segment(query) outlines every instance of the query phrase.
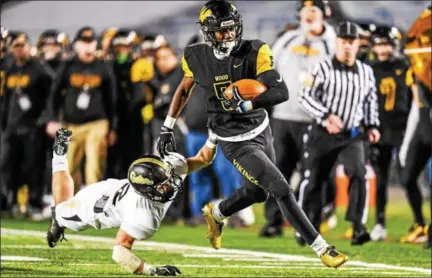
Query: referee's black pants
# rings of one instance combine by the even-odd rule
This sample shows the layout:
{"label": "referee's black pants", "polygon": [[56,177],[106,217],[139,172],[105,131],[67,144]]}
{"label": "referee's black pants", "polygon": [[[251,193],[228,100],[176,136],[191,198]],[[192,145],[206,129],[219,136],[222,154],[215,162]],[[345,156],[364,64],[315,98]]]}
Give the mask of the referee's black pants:
{"label": "referee's black pants", "polygon": [[305,145],[303,163],[303,179],[300,185],[299,194],[299,203],[302,207],[315,228],[319,231],[323,206],[321,193],[323,185],[328,179],[332,169],[337,159],[340,154],[351,159],[350,163],[346,163],[345,170],[350,179],[349,196],[349,204],[345,219],[349,221],[353,222],[355,228],[362,227],[362,218],[365,217],[366,209],[366,183],[365,176],[366,172],[365,163],[364,142],[358,139],[361,137],[352,138],[350,132],[345,132],[334,135],[329,134],[325,129],[315,124],[308,133],[308,139]]}
{"label": "referee's black pants", "polygon": [[232,142],[220,141],[219,143],[226,157],[237,169],[245,178],[245,185],[233,192],[228,198],[221,202],[219,206],[221,213],[227,217],[255,203],[266,201],[268,195],[272,195],[275,199],[283,215],[301,235],[304,238],[308,245],[312,244],[319,234],[314,228],[298,204],[294,196],[290,186],[282,174],[275,165],[275,153],[272,141],[272,135],[270,126],[260,134],[254,138],[249,140],[238,142]]}
{"label": "referee's black pants", "polygon": [[[274,147],[276,155],[276,165],[287,181],[289,181],[300,160],[303,147],[303,135],[307,130],[309,124],[284,120],[274,119],[272,121],[272,127],[274,138]],[[279,227],[283,226],[283,216],[275,199],[270,195],[265,203],[265,215],[268,226]]]}
{"label": "referee's black pants", "polygon": [[[405,187],[408,200],[414,215],[415,223],[421,225],[425,225],[425,223],[422,211],[422,201],[423,203],[421,192],[417,180],[421,172],[425,167],[429,159],[432,155],[432,108],[423,107],[425,108],[420,108],[419,120],[416,126],[414,133],[410,139],[406,156],[399,156],[399,164],[402,168],[400,172],[400,181],[403,187]],[[430,182],[429,186],[432,190],[432,185]],[[432,211],[432,199],[431,201],[431,213]]]}

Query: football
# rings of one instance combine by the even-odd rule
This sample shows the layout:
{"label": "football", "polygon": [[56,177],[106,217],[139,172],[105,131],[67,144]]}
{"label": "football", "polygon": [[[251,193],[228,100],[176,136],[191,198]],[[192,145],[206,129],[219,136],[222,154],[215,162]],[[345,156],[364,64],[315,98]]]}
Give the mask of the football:
{"label": "football", "polygon": [[232,87],[236,85],[238,89],[241,96],[244,100],[250,100],[254,99],[260,95],[268,89],[265,85],[258,81],[253,79],[243,79],[235,82],[228,87],[227,87],[223,93],[226,99],[232,99]]}

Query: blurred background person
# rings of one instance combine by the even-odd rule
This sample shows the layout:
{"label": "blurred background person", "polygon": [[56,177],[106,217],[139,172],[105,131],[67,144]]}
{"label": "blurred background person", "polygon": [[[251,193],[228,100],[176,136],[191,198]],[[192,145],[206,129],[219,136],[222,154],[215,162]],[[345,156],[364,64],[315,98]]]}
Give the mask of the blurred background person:
{"label": "blurred background person", "polygon": [[394,152],[398,150],[402,142],[412,97],[411,88],[414,82],[412,72],[409,68],[409,63],[405,58],[397,56],[397,32],[394,27],[388,26],[377,26],[370,39],[373,53],[375,60],[371,62],[376,82],[379,110],[381,141],[377,144],[371,145],[370,149],[371,161],[376,177],[377,184],[376,197],[376,223],[371,232],[371,239],[375,241],[380,240],[385,240],[387,236],[387,231],[385,227],[385,209],[387,201],[387,188],[389,181],[389,174],[390,166]]}
{"label": "blurred background person", "polygon": [[359,51],[357,57],[360,61],[368,63],[374,59],[373,53],[371,49],[371,37],[372,33],[376,30],[377,25],[370,20],[362,19],[364,20],[357,20],[356,23],[359,27],[360,43]]}
{"label": "blurred background person", "polygon": [[[136,59],[131,68],[132,96],[129,109],[129,125],[133,125],[129,130],[129,142],[131,147],[134,148],[137,155],[148,154],[153,152],[153,143],[151,133],[151,127],[154,115],[153,104],[153,99],[159,84],[157,77],[154,62],[154,58],[155,50],[153,50],[154,44],[154,38],[150,38],[146,36],[139,36],[144,37],[140,42],[137,53],[135,53]],[[144,47],[152,48],[148,52],[144,51]],[[145,47],[144,44],[150,44]]]}
{"label": "blurred background person", "polygon": [[42,33],[39,37],[37,42],[37,46],[39,54],[39,59],[47,64],[51,71],[56,74],[63,59],[62,55],[69,43],[69,39],[66,34],[55,29],[48,29]]}
{"label": "blurred background person", "polygon": [[[116,85],[112,69],[104,61],[96,59],[97,40],[93,29],[86,26],[77,31],[73,44],[76,56],[65,62],[61,67],[56,77],[50,92],[49,111],[50,120],[47,125],[46,130],[49,136],[54,137],[56,132],[62,125],[73,131],[74,136],[69,147],[68,156],[68,164],[73,177],[78,180],[84,155],[86,159],[84,176],[85,184],[95,183],[101,180],[104,172],[107,155],[107,146],[115,143],[117,125],[116,108],[115,110]],[[82,184],[77,181],[76,186]],[[75,188],[77,192],[80,188]],[[66,93],[62,94],[64,89]]]}
{"label": "blurred background person", "polygon": [[[415,21],[408,32],[405,52],[410,60],[411,66],[417,82],[413,88],[414,96],[414,100],[409,117],[404,140],[398,158],[398,163],[401,168],[400,173],[401,184],[406,190],[407,197],[413,213],[414,219],[414,223],[409,229],[408,233],[400,239],[400,243],[420,243],[426,241],[425,248],[432,248],[432,223],[427,228],[422,209],[423,198],[417,180],[421,172],[432,155],[432,105],[431,44],[432,40],[431,35],[432,7],[428,6]],[[430,179],[429,186],[432,190],[432,182]],[[432,199],[430,202],[432,212]]]}
{"label": "blurred background person", "polygon": [[[30,50],[31,46],[27,34],[20,31],[9,31],[10,49],[13,56],[12,64],[8,67],[4,77],[4,96],[0,118],[0,127],[2,135],[0,165],[0,176],[1,187],[12,193],[8,200],[8,206],[12,206],[18,187],[24,184],[23,193],[18,201],[20,207],[14,210],[21,213],[31,214],[43,207],[42,199],[43,191],[44,150],[43,145],[44,134],[41,125],[43,112],[45,108],[52,79],[48,69],[37,60],[30,56]],[[27,208],[27,200],[30,206]]]}
{"label": "blurred background person", "polygon": [[[156,140],[158,139],[159,133],[169,109],[170,104],[175,91],[183,78],[184,74],[174,49],[167,45],[163,46],[156,45],[158,46],[154,53],[157,85],[153,99],[153,106],[154,116],[152,120],[151,126],[153,142],[153,153],[158,156],[159,154],[156,148],[157,144]],[[187,202],[185,198],[188,191],[186,187],[174,201],[167,213],[166,220],[174,223],[180,221],[185,217],[185,213]],[[184,134],[187,133],[187,128],[182,117],[179,117],[179,121],[174,130],[175,140],[176,140],[177,152],[185,156],[186,156]]]}
{"label": "blurred background person", "polygon": [[[289,100],[274,107],[272,115],[272,123],[277,166],[289,182],[293,173],[298,166],[300,160],[304,142],[303,135],[307,130],[308,125],[312,124],[312,118],[299,106],[298,97],[302,82],[304,82],[312,66],[328,57],[332,57],[334,53],[334,43],[336,36],[334,29],[324,21],[330,15],[326,1],[316,0],[312,1],[298,1],[297,6],[297,11],[300,22],[300,28],[285,33],[275,42],[272,48],[275,62],[275,69],[281,74],[290,94]],[[274,198],[269,197],[265,204],[265,214],[267,222],[260,232],[260,236],[269,237],[282,235],[283,217]],[[298,184],[292,181],[290,185],[296,188]]]}
{"label": "blurred background person", "polygon": [[[305,142],[303,163],[304,169],[303,179],[300,186],[299,202],[315,228],[319,231],[321,221],[323,205],[321,196],[322,185],[330,175],[331,170],[340,155],[350,158],[350,162],[345,164],[350,181],[349,196],[349,203],[345,218],[352,223],[354,232],[351,239],[351,245],[361,245],[371,240],[365,225],[367,214],[366,160],[363,141],[358,132],[360,125],[363,125],[369,142],[375,144],[380,140],[378,107],[375,81],[371,67],[356,59],[360,43],[357,25],[349,21],[344,21],[337,28],[337,36],[335,48],[335,56],[315,65],[311,71],[307,82],[303,83],[301,94],[300,103],[305,110],[314,118],[315,122],[308,132],[309,139]],[[300,245],[304,245],[304,241],[296,233],[296,240]]]}
{"label": "blurred background person", "polygon": [[[54,80],[61,64],[64,60],[65,51],[69,43],[69,38],[65,33],[55,29],[47,29],[38,36],[36,45],[38,52],[37,58],[46,66],[52,76],[53,81]],[[32,217],[35,220],[41,220],[51,217],[50,201],[52,197],[51,192],[51,185],[52,171],[51,167],[52,153],[52,148],[54,141],[52,138],[45,134],[43,147],[45,150],[45,161],[44,178],[43,182],[44,186],[44,197],[43,202],[45,205],[43,209],[40,213],[33,214]],[[43,122],[45,123],[47,119],[46,110],[43,116]]]}
{"label": "blurred background person", "polygon": [[112,66],[117,85],[116,92],[116,112],[118,120],[118,126],[117,139],[114,145],[109,148],[108,153],[106,176],[108,178],[120,178],[126,175],[130,163],[139,157],[142,153],[139,142],[142,121],[139,110],[132,108],[133,87],[131,75],[132,67],[135,61],[133,54],[133,49],[138,42],[138,34],[133,30],[117,28],[115,32],[111,31],[112,38],[109,41],[110,45],[106,45],[108,34],[102,37],[102,44],[105,60]]}

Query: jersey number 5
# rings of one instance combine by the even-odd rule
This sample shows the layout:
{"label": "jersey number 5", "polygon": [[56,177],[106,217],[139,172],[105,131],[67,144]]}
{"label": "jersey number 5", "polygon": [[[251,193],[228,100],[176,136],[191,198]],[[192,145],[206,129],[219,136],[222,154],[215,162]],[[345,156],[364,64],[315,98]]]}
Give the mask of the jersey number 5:
{"label": "jersey number 5", "polygon": [[385,104],[384,106],[386,111],[391,111],[394,109],[396,97],[396,83],[393,77],[387,77],[382,79],[380,85],[379,89],[381,93],[381,94],[385,95]]}
{"label": "jersey number 5", "polygon": [[223,91],[224,92],[226,88],[230,86],[232,82],[230,81],[225,81],[223,82],[218,82],[213,84],[216,96],[221,103],[222,108],[226,111],[231,111],[233,110],[230,106],[229,100],[226,100],[223,95]]}

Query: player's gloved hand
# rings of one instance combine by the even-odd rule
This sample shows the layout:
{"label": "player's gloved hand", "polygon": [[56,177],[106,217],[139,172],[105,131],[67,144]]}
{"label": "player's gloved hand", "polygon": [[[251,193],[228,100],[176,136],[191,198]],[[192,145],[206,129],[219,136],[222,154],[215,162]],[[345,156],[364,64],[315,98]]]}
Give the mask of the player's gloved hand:
{"label": "player's gloved hand", "polygon": [[165,126],[162,126],[160,136],[158,142],[157,148],[159,153],[162,158],[166,155],[171,151],[175,152],[177,151],[176,147],[174,134],[172,129]]}
{"label": "player's gloved hand", "polygon": [[53,151],[58,155],[62,156],[66,154],[68,147],[69,144],[71,140],[72,135],[72,131],[69,130],[64,128],[61,128],[56,131],[56,135],[54,140]]}
{"label": "player's gloved hand", "polygon": [[230,100],[229,101],[231,105],[231,108],[237,111],[237,112],[244,113],[249,111],[253,109],[251,101],[244,100],[240,94],[237,86],[233,86],[232,89],[232,99]]}
{"label": "player's gloved hand", "polygon": [[165,266],[155,268],[154,270],[154,274],[152,275],[161,276],[176,276],[178,272],[178,274],[182,274],[182,273],[177,267],[169,265],[165,265]]}

